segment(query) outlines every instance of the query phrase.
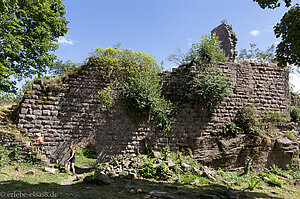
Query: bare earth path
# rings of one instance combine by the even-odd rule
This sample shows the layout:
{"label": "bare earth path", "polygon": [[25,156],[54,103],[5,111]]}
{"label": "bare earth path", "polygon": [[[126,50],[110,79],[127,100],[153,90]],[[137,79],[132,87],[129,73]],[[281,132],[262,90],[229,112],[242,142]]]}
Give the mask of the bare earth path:
{"label": "bare earth path", "polygon": [[72,181],[77,177],[70,176],[69,178],[62,181],[61,182],[62,189],[66,192],[72,194],[74,197],[74,199],[82,199],[82,198],[72,187]]}

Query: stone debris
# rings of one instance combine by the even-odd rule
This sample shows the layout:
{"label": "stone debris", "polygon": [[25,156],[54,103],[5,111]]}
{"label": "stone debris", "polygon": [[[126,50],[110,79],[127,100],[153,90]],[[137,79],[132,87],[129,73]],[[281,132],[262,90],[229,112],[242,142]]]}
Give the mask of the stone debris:
{"label": "stone debris", "polygon": [[167,192],[157,190],[153,190],[148,193],[148,194],[152,196],[159,197],[159,198],[166,194]]}
{"label": "stone debris", "polygon": [[52,174],[56,174],[58,171],[58,169],[46,167],[45,166],[44,171]]}
{"label": "stone debris", "polygon": [[205,177],[214,181],[215,181],[217,176],[217,172],[213,169],[206,166],[204,166],[202,167],[203,171],[202,177]]}
{"label": "stone debris", "polygon": [[97,180],[98,184],[103,185],[108,185],[112,183],[112,179],[109,178],[106,174],[102,173],[101,172],[97,178]]}
{"label": "stone debris", "polygon": [[194,185],[195,185],[199,183],[199,179],[195,179],[194,181],[189,184]]}
{"label": "stone debris", "polygon": [[28,175],[34,175],[35,173],[35,171],[31,170],[30,170],[25,173]]}

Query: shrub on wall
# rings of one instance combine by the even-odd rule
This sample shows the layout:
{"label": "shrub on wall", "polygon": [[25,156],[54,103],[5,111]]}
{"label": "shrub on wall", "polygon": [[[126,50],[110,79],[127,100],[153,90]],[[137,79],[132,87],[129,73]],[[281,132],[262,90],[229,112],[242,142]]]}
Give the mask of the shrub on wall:
{"label": "shrub on wall", "polygon": [[218,36],[217,37],[215,33],[211,35],[209,34],[205,34],[201,39],[199,43],[192,44],[192,46],[187,55],[186,60],[190,61],[194,60],[195,61],[199,64],[203,66],[203,65],[214,64],[220,62],[225,62],[229,59],[225,55],[224,51],[220,48],[220,43]]}
{"label": "shrub on wall", "polygon": [[[160,81],[159,73],[163,70],[156,62],[155,58],[145,53],[137,52],[133,52],[132,50],[124,49],[119,49],[119,46],[115,46],[117,47],[104,49],[100,47],[95,49],[91,54],[88,64],[94,64],[99,65],[99,72],[102,78],[109,81],[116,86],[116,89],[121,90],[120,96],[123,96],[126,101],[126,105],[137,115],[151,115],[153,119],[162,112],[166,114],[170,103],[165,100],[161,94],[162,90],[161,79]],[[108,93],[108,90],[101,90],[99,94],[100,103],[106,105],[107,107],[111,105],[111,97]],[[157,120],[159,126],[166,125],[159,120]]]}
{"label": "shrub on wall", "polygon": [[189,90],[189,96],[193,98],[197,102],[204,105],[210,114],[222,101],[232,94],[230,87],[231,81],[229,76],[221,72],[219,68],[215,65],[219,62],[223,62],[228,60],[224,52],[220,47],[220,42],[215,34],[211,35],[207,35],[203,36],[200,43],[193,44],[191,49],[190,49],[186,59],[197,63],[200,67],[198,72],[195,77],[193,77],[191,81],[188,82]]}
{"label": "shrub on wall", "polygon": [[197,76],[192,78],[192,80],[188,83],[189,87],[190,95],[196,102],[205,105],[209,113],[212,113],[215,108],[225,100],[227,96],[231,96],[232,92],[230,88],[231,83],[228,76],[227,76],[220,72],[217,68],[213,67],[209,67],[211,68],[204,68]]}

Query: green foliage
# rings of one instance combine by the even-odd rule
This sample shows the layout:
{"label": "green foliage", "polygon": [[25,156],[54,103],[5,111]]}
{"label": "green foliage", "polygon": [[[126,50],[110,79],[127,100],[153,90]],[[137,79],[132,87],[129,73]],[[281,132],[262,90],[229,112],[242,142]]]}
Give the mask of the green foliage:
{"label": "green foliage", "polygon": [[210,35],[211,34],[205,34],[201,39],[200,43],[191,44],[193,45],[192,46],[187,55],[186,60],[191,61],[193,60],[201,65],[216,64],[214,63],[222,62],[226,62],[228,59],[225,55],[224,51],[220,48],[220,42],[218,37],[214,34]]}
{"label": "green foliage", "polygon": [[225,126],[224,124],[223,130],[224,128],[224,133],[227,134],[232,135],[236,135],[242,132],[242,129],[239,127],[233,122],[228,122],[228,124],[227,122]]}
{"label": "green foliage", "polygon": [[161,95],[161,89],[160,80],[161,79],[157,78],[157,74],[152,74],[145,70],[146,71],[141,71],[134,77],[130,78],[128,84],[125,84],[124,89],[125,89],[124,96],[127,102],[127,105],[138,113],[140,114],[144,114],[152,112],[155,112],[156,110],[162,108],[159,106],[164,104],[164,100],[162,96]]}
{"label": "green foliage", "polygon": [[281,188],[282,186],[283,188],[284,182],[282,180],[278,179],[279,178],[275,175],[271,173],[272,174],[267,174],[265,179],[263,180],[267,181],[265,182],[272,186],[276,186]]}
{"label": "green foliage", "polygon": [[273,109],[274,110],[269,110],[265,111],[262,115],[262,120],[263,122],[274,123],[282,123],[286,118],[286,114],[278,111],[276,111]]}
{"label": "green foliage", "polygon": [[22,99],[24,95],[26,92],[27,91],[32,90],[32,86],[34,82],[35,79],[31,80],[26,80],[25,82],[20,89],[17,96],[18,96],[18,99]]}
{"label": "green foliage", "polygon": [[24,160],[24,162],[28,163],[26,164],[31,164],[32,165],[37,162],[36,154],[34,152],[30,151],[29,151],[26,156]]}
{"label": "green foliage", "polygon": [[107,110],[108,109],[110,108],[112,104],[112,99],[113,101],[111,94],[111,88],[109,87],[105,88],[103,90],[99,90],[98,93],[99,97],[99,101],[100,105],[105,106]]}
{"label": "green foliage", "polygon": [[198,174],[196,174],[193,172],[189,172],[191,171],[187,172],[186,172],[180,175],[179,176],[182,182],[189,184],[197,179],[199,180],[199,184],[207,184],[211,181],[208,178],[202,177]]}
{"label": "green foliage", "polygon": [[260,128],[262,127],[256,126],[249,126],[248,130],[246,132],[250,134],[259,136],[260,135],[262,136],[266,133]]}
{"label": "green foliage", "polygon": [[98,163],[95,170],[92,178],[95,180],[97,179],[100,174],[103,170],[104,167],[103,166],[101,163]]}
{"label": "green foliage", "polygon": [[233,172],[221,172],[221,175],[220,176],[224,179],[222,180],[229,181],[234,181],[236,185],[242,185],[240,184],[244,183],[248,182],[249,179],[248,178],[249,175],[242,175],[242,176],[238,173],[240,172],[235,171]]}
{"label": "green foliage", "polygon": [[12,91],[16,91],[16,81],[12,81],[9,77],[13,76],[19,80],[24,78],[31,77],[36,74],[40,75],[45,72],[46,66],[52,65],[56,57],[54,54],[50,54],[49,52],[54,51],[58,48],[58,44],[55,43],[58,37],[65,35],[68,29],[66,25],[68,22],[63,15],[66,13],[62,0],[46,0],[42,1],[38,0],[25,1],[15,0],[6,0],[4,1],[0,1],[0,22],[1,20],[0,32],[0,91],[10,92]]}
{"label": "green foliage", "polygon": [[18,147],[18,146],[15,141],[10,145],[9,150],[10,151],[8,156],[11,161],[15,161],[19,160],[20,151]]}
{"label": "green foliage", "polygon": [[299,35],[300,27],[300,19],[299,21],[300,13],[300,8],[299,4],[297,4],[290,8],[290,10],[286,13],[285,13],[280,22],[275,25],[274,27],[274,31],[277,38],[281,38],[281,42],[278,45],[276,50],[276,54],[279,67],[280,66],[287,66],[287,64],[293,64],[299,67],[300,65],[300,33]]}
{"label": "green foliage", "polygon": [[168,170],[168,169],[164,163],[161,163],[155,167],[155,173],[156,179],[162,180],[167,178]]}
{"label": "green foliage", "polygon": [[49,71],[52,77],[58,77],[63,75],[69,72],[74,71],[81,65],[79,63],[75,63],[69,60],[68,60],[64,62],[61,60],[57,60],[53,65],[49,66]]}
{"label": "green foliage", "polygon": [[285,134],[288,138],[292,140],[296,140],[298,138],[293,134],[294,133],[290,131],[286,131]]}
{"label": "green foliage", "polygon": [[[170,121],[167,117],[167,111],[170,107],[170,103],[164,99],[161,93],[162,91],[162,86],[160,81],[159,72],[161,72],[161,67],[157,64],[155,59],[146,53],[136,52],[126,49],[118,49],[120,45],[117,45],[113,48],[96,48],[91,54],[88,64],[93,64],[100,65],[99,72],[102,78],[112,82],[121,89],[127,105],[136,115],[151,115],[154,119],[156,116],[159,129],[164,130],[169,128]],[[106,90],[103,94],[101,101],[106,103],[111,104]]]}
{"label": "green foliage", "polygon": [[240,110],[239,111],[237,115],[238,121],[238,122],[241,127],[244,131],[244,132],[248,132],[251,126],[252,127],[257,126],[259,122],[259,119],[256,111],[253,104],[247,104]]}
{"label": "green foliage", "polygon": [[76,149],[75,151],[75,155],[77,159],[76,160],[76,165],[79,167],[84,167],[95,168],[96,166],[96,152],[88,149]]}
{"label": "green foliage", "polygon": [[0,146],[0,169],[1,169],[8,164],[9,164],[9,160],[10,161],[8,156],[10,152],[2,146]]}
{"label": "green foliage", "polygon": [[254,188],[261,182],[261,178],[260,180],[256,175],[250,175],[248,182],[248,185],[247,189],[251,191],[255,189]]}
{"label": "green foliage", "polygon": [[16,94],[1,92],[0,90],[0,106],[4,105],[11,104],[18,101],[19,98],[15,95]]}
{"label": "green foliage", "polygon": [[[298,3],[289,9],[289,11],[285,13],[280,22],[274,26],[274,33],[277,38],[281,38],[281,42],[277,45],[276,52],[276,60],[279,66],[285,67],[289,64],[293,64],[299,67],[300,65],[300,37],[299,33],[300,27],[300,19],[299,21],[300,13],[300,7]],[[273,9],[280,6],[279,0],[252,0],[258,3],[261,8],[269,8]],[[286,7],[290,7],[292,0],[284,0]]]}
{"label": "green foliage", "polygon": [[296,107],[292,107],[290,113],[291,118],[293,122],[297,122],[300,123],[300,107],[298,106],[294,106]]}
{"label": "green foliage", "polygon": [[224,51],[220,48],[220,43],[218,36],[215,35],[205,34],[201,39],[199,43],[192,44],[192,46],[187,53],[182,52],[182,50],[178,49],[175,52],[168,55],[168,60],[173,62],[177,64],[186,64],[193,61],[201,65],[215,64],[215,63],[228,61],[228,59],[225,55]]}
{"label": "green foliage", "polygon": [[249,61],[266,62],[271,63],[275,63],[275,56],[274,52],[275,50],[275,46],[274,44],[267,48],[266,51],[263,51],[258,48],[256,48],[256,44],[252,43],[250,43],[250,48],[249,50],[243,49],[241,49],[239,55],[238,53],[237,61],[243,63],[248,63]]}
{"label": "green foliage", "polygon": [[142,170],[140,171],[140,175],[145,178],[155,178],[156,170],[154,166],[153,162],[149,161],[147,162],[145,162],[142,166]]}
{"label": "green foliage", "polygon": [[210,113],[228,97],[232,94],[232,90],[230,88],[231,83],[230,78],[226,75],[219,71],[219,69],[213,66],[210,67],[202,68],[197,77],[193,77],[193,79],[189,82],[188,82],[190,93],[189,92],[190,98],[194,99],[197,103],[204,105],[207,109],[209,113]]}
{"label": "green foliage", "polygon": [[171,123],[170,116],[167,115],[167,110],[165,111],[158,111],[157,116],[156,115],[157,126],[160,131],[164,133],[167,131],[165,130],[170,130],[171,126]]}
{"label": "green foliage", "polygon": [[277,175],[287,178],[289,178],[289,176],[287,172],[288,171],[285,171],[278,167],[274,164],[270,167],[269,171]]}
{"label": "green foliage", "polygon": [[[281,5],[279,1],[281,0],[253,0],[253,1],[258,3],[260,7],[264,9],[267,8],[273,9],[279,7],[281,6],[279,5]],[[283,0],[283,3],[284,1],[286,7],[289,7],[291,4],[291,0]]]}

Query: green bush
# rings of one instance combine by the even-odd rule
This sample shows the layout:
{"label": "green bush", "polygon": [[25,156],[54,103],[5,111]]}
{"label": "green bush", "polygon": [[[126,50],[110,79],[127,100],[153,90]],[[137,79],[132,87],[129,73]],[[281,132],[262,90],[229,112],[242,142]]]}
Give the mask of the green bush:
{"label": "green bush", "polygon": [[228,61],[228,57],[226,57],[224,52],[220,47],[220,43],[218,36],[215,35],[217,34],[205,34],[201,39],[199,43],[192,44],[192,46],[188,53],[186,60],[191,61],[193,60],[201,65],[214,64],[218,62],[224,62]]}
{"label": "green bush", "polygon": [[140,175],[145,178],[150,178],[154,179],[163,180],[167,178],[168,170],[168,169],[164,163],[161,163],[155,166],[151,160],[144,162],[143,166],[142,164],[142,169],[140,171]]}
{"label": "green bush", "polygon": [[237,126],[234,122],[229,122],[225,124],[223,128],[224,128],[224,133],[227,134],[236,135],[240,133],[241,132],[242,132],[241,128]]}
{"label": "green bush", "polygon": [[239,111],[238,116],[238,121],[241,126],[246,130],[249,129],[250,126],[254,126],[258,124],[258,118],[257,113],[255,109],[253,104],[247,104]]}
{"label": "green bush", "polygon": [[108,109],[109,109],[112,104],[111,89],[112,88],[109,87],[105,88],[101,90],[98,91],[99,99],[99,101],[100,105],[105,106],[107,110]]}
{"label": "green bush", "polygon": [[297,122],[300,123],[300,107],[298,106],[294,106],[296,107],[292,107],[291,110],[290,115],[293,122]]}
{"label": "green bush", "polygon": [[246,188],[250,190],[250,191],[254,190],[254,188],[261,182],[261,178],[260,180],[256,175],[250,175],[248,182],[248,187]]}
{"label": "green bush", "polygon": [[145,178],[155,178],[156,170],[153,164],[153,162],[149,161],[145,162],[142,166],[142,170],[140,171],[140,175]]}
{"label": "green bush", "polygon": [[[122,90],[120,94],[126,99],[126,104],[135,115],[150,115],[153,119],[162,112],[166,113],[170,103],[165,100],[162,95],[162,87],[159,74],[162,70],[160,66],[156,62],[155,58],[145,53],[137,52],[133,52],[132,50],[124,49],[118,49],[120,46],[115,46],[117,47],[104,49],[99,47],[92,51],[91,56],[89,59],[88,65],[99,65],[99,72],[101,77],[105,80],[109,80],[115,87],[110,89]],[[108,91],[111,91],[107,89],[105,90],[99,91],[100,98],[100,102],[109,107],[111,104],[111,99]],[[168,126],[168,122],[162,123]],[[167,127],[163,127],[164,130]],[[159,121],[161,125],[161,121]]]}
{"label": "green bush", "polygon": [[296,140],[298,138],[293,134],[294,133],[290,131],[286,131],[285,134],[288,138],[292,140]]}
{"label": "green bush", "polygon": [[229,77],[220,72],[218,68],[217,68],[213,66],[209,68],[203,68],[199,73],[197,77],[193,77],[193,79],[189,82],[188,83],[190,92],[190,96],[194,98],[194,101],[205,106],[210,114],[211,112],[227,98],[225,97],[231,96],[232,92],[230,88],[231,82]]}
{"label": "green bush", "polygon": [[231,80],[229,76],[221,72],[219,68],[215,65],[219,62],[225,61],[229,60],[225,55],[223,50],[220,47],[220,42],[217,36],[213,34],[214,35],[207,35],[203,36],[200,43],[193,44],[185,60],[193,61],[199,64],[200,67],[198,72],[195,77],[191,78],[193,79],[187,83],[189,89],[188,93],[188,97],[194,99],[195,102],[204,105],[210,113],[229,96],[233,93],[230,88],[231,84]]}
{"label": "green bush", "polygon": [[262,120],[263,122],[272,123],[282,123],[286,118],[286,114],[278,111],[272,110],[273,111],[267,110],[269,111],[264,112],[262,116]]}

